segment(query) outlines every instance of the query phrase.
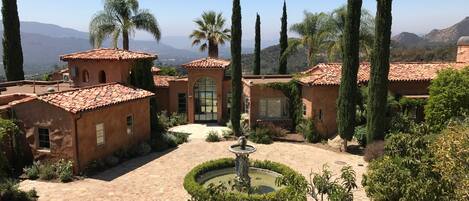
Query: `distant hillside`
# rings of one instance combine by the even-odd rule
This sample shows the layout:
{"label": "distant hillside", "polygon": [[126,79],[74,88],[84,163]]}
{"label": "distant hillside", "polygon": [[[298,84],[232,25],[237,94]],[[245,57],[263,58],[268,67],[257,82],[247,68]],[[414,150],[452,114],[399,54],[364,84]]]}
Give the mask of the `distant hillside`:
{"label": "distant hillside", "polygon": [[403,32],[399,34],[393,37],[392,36],[392,41],[393,41],[401,45],[408,46],[415,46],[425,41],[424,40],[422,37],[421,37],[413,33],[405,32]]}
{"label": "distant hillside", "polygon": [[[277,74],[279,64],[280,46],[278,45],[274,45],[261,50],[261,74]],[[293,55],[289,57],[288,62],[288,72],[292,72],[291,73],[303,71],[308,68],[307,63],[305,50],[300,50]],[[254,54],[242,54],[242,60],[243,72],[252,73],[252,67],[254,60]]]}
{"label": "distant hillside", "polygon": [[448,28],[440,30],[435,29],[429,33],[424,37],[427,41],[432,42],[456,43],[458,39],[462,36],[466,36],[469,35],[469,17],[466,17],[465,19],[458,23]]}
{"label": "distant hillside", "polygon": [[[75,52],[87,50],[92,48],[88,39],[88,33],[79,31],[50,24],[46,24],[35,22],[21,22],[21,34],[24,59],[24,69],[26,74],[39,74],[52,71],[54,66],[64,64],[59,61],[59,55]],[[131,40],[130,45],[130,49],[157,53],[159,56],[159,62],[164,65],[179,65],[194,59],[205,56],[205,54],[196,51],[184,50],[175,48],[160,42],[152,41],[145,41]],[[110,42],[108,41],[103,44],[104,47],[111,47]],[[3,55],[3,47],[0,46],[0,56]],[[0,34],[3,34],[3,26],[0,26]],[[0,68],[0,74],[3,74],[3,68]]]}

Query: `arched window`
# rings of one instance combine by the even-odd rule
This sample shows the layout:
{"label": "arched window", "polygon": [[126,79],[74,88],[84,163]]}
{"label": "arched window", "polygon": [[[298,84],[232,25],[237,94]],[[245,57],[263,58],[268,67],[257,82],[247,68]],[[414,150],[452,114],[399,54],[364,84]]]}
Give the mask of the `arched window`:
{"label": "arched window", "polygon": [[89,82],[89,74],[87,70],[84,70],[82,73],[82,81],[86,83]]}
{"label": "arched window", "polygon": [[106,75],[104,71],[100,71],[99,74],[99,83],[106,83]]}

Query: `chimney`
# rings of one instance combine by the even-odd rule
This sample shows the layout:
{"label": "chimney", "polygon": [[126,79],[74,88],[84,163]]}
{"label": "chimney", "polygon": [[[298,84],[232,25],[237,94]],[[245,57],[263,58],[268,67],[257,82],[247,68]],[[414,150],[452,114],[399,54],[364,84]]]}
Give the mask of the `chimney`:
{"label": "chimney", "polygon": [[460,38],[457,43],[458,48],[457,53],[457,62],[465,63],[469,63],[469,36],[464,36]]}

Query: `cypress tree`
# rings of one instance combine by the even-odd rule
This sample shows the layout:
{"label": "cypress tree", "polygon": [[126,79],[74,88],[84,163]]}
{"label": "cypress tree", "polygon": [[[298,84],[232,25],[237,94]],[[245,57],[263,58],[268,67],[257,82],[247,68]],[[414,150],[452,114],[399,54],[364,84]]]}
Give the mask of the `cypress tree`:
{"label": "cypress tree", "polygon": [[241,78],[242,74],[241,59],[241,41],[242,37],[241,16],[241,11],[240,0],[233,0],[232,16],[231,41],[231,59],[232,57],[231,66],[232,94],[232,105],[230,117],[233,129],[235,136],[240,136],[242,135],[240,127],[241,107],[241,95],[242,91]]}
{"label": "cypress tree", "polygon": [[387,105],[388,83],[390,49],[392,18],[392,0],[377,0],[377,11],[376,15],[375,40],[371,64],[372,64],[371,68],[369,86],[369,91],[367,107],[367,143],[369,144],[375,140],[380,140],[384,139],[385,130],[387,125],[386,118],[386,113],[385,113]]}
{"label": "cypress tree", "polygon": [[340,136],[344,141],[344,151],[347,151],[347,141],[352,140],[354,132],[356,107],[357,81],[357,76],[359,68],[359,56],[360,24],[361,14],[362,0],[348,0],[347,15],[346,15],[344,35],[342,41],[344,49],[343,54],[343,62],[341,82],[339,90],[338,107],[338,129]]}
{"label": "cypress tree", "polygon": [[288,47],[288,36],[287,14],[286,1],[284,1],[282,18],[281,19],[281,23],[280,42],[280,50],[279,65],[279,69],[278,73],[281,74],[286,74],[287,72],[287,58],[282,58],[282,56]]}
{"label": "cypress tree", "polygon": [[255,33],[255,42],[254,57],[255,55],[253,70],[253,74],[256,75],[260,75],[261,69],[261,63],[260,59],[261,49],[261,26],[260,17],[258,13],[256,18]]}
{"label": "cypress tree", "polygon": [[24,80],[23,61],[23,56],[21,42],[20,27],[20,23],[18,15],[17,2],[16,0],[2,0],[2,13],[4,30],[3,43],[3,48],[4,52],[3,57],[3,63],[6,76],[8,81]]}

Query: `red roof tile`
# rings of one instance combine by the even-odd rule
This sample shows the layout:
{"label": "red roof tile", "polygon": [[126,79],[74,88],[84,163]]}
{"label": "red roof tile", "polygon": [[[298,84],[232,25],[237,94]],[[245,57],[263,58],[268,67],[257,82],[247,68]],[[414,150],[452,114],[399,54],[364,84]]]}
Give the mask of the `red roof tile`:
{"label": "red roof tile", "polygon": [[157,59],[157,55],[147,53],[143,52],[130,51],[119,49],[99,48],[101,49],[94,49],[82,52],[80,52],[64,55],[63,55],[59,58],[64,61],[73,60],[123,60],[146,59]]}
{"label": "red roof tile", "polygon": [[[469,64],[465,63],[390,63],[389,80],[392,81],[426,81],[434,79],[437,75],[438,71],[449,68],[461,69]],[[319,64],[308,70],[303,73],[305,76],[299,78],[299,81],[305,84],[312,85],[340,85],[342,64],[338,63],[331,63],[329,64]],[[367,82],[369,79],[371,65],[368,63],[361,63],[358,74],[358,82]]]}
{"label": "red roof tile", "polygon": [[140,89],[128,87],[121,84],[115,83],[106,84],[93,86],[69,91],[47,94],[39,96],[38,99],[61,108],[72,113],[76,113],[84,111],[91,110],[99,108],[106,106],[130,101],[140,99],[146,98],[154,95],[153,93]]}
{"label": "red roof tile", "polygon": [[177,79],[177,77],[175,76],[164,76],[157,75],[153,76],[153,79],[156,87],[169,87],[169,81]]}
{"label": "red roof tile", "polygon": [[224,69],[228,67],[231,63],[231,62],[226,60],[215,58],[202,58],[204,59],[194,60],[194,61],[181,65],[187,69]]}

